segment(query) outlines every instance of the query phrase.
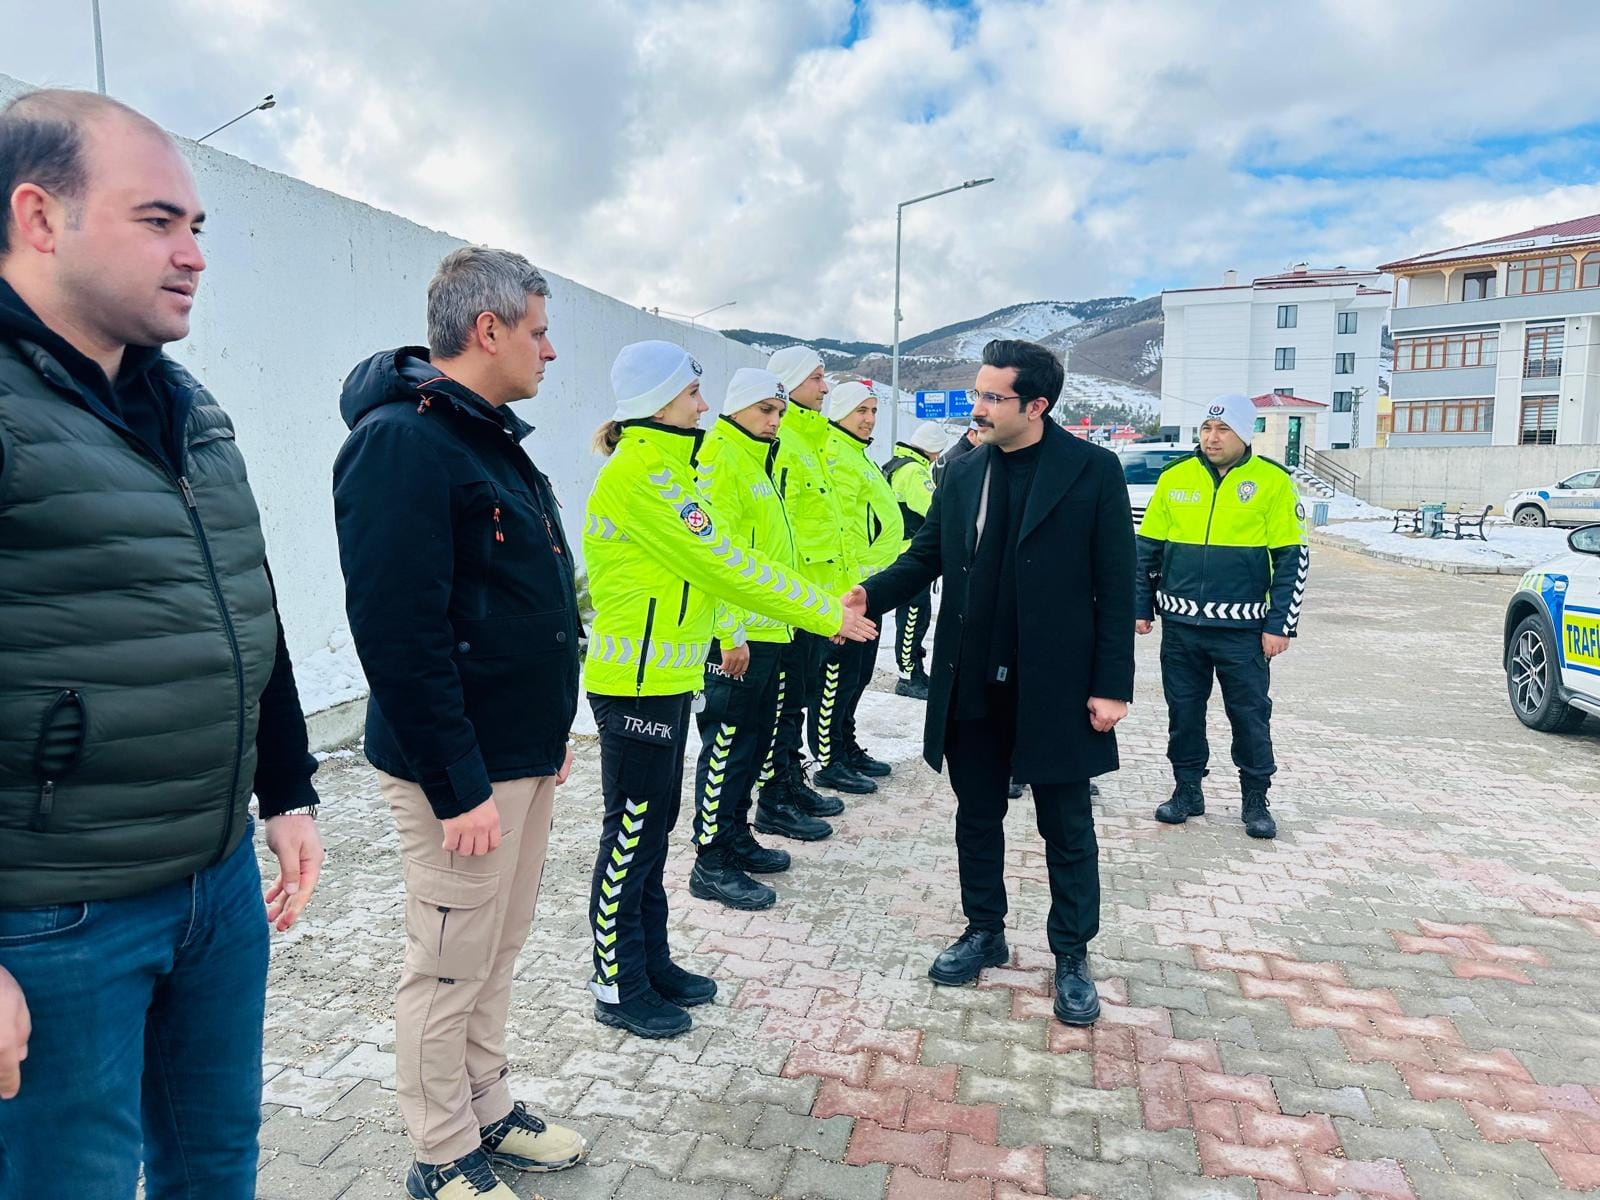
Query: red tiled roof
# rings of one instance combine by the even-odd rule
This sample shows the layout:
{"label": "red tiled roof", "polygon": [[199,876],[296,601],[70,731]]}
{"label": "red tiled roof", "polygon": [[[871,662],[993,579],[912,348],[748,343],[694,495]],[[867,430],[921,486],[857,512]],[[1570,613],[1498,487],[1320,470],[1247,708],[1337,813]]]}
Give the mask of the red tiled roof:
{"label": "red tiled roof", "polygon": [[[1600,213],[1561,222],[1553,223],[1518,232],[1424,253],[1383,265],[1380,270],[1385,271],[1410,265],[1437,265],[1447,263],[1453,259],[1436,257],[1459,251],[1474,251],[1458,255],[1462,258],[1490,257],[1490,248],[1504,243],[1542,237],[1572,237],[1591,235],[1600,241]],[[1418,260],[1430,260],[1424,264]]]}
{"label": "red tiled roof", "polygon": [[1326,403],[1295,397],[1269,393],[1252,397],[1252,402],[1257,409],[1281,408],[1285,409],[1302,408],[1325,408],[1330,407]]}

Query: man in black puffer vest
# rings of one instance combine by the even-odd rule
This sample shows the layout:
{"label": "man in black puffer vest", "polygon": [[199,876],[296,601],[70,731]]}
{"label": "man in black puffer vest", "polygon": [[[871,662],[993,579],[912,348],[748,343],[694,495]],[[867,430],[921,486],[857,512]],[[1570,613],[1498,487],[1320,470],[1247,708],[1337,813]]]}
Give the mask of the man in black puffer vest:
{"label": "man in black puffer vest", "polygon": [[[227,413],[161,346],[185,337],[203,259],[195,238],[203,217],[193,179],[175,143],[144,116],[100,96],[48,90],[22,96],[0,118],[0,474],[0,1195],[134,1196],[141,1164],[149,1200],[193,1196],[237,1200],[254,1196],[269,923],[287,930],[308,900],[322,860],[307,738],[265,557],[259,517]],[[248,804],[254,790],[282,871],[263,904]]]}

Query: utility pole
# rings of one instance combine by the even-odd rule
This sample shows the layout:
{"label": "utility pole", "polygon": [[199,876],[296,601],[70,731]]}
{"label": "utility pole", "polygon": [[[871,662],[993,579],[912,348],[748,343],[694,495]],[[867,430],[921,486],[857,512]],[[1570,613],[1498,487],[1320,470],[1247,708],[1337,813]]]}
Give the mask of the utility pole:
{"label": "utility pole", "polygon": [[1352,424],[1351,448],[1359,448],[1360,442],[1360,421],[1361,399],[1367,389],[1359,386],[1352,386],[1352,406],[1351,410]]}

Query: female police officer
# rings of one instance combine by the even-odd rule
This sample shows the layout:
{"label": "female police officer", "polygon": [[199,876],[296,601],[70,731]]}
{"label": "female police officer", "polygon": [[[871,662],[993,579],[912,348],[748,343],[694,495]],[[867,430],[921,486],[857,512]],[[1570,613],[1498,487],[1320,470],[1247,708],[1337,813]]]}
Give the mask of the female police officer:
{"label": "female police officer", "polygon": [[694,456],[700,440],[700,366],[682,347],[652,340],[624,347],[611,370],[617,411],[596,435],[596,448],[608,456],[589,497],[583,542],[594,612],[584,675],[600,734],[605,811],[591,894],[597,1020],[648,1037],[673,1037],[692,1026],[685,1007],[712,1000],[716,983],[672,964],[666,934],[667,902],[662,880],[668,837],[678,815],[691,696],[700,690],[719,598],[820,635],[861,641],[876,636],[875,626],[812,583],[736,545],[695,490]]}

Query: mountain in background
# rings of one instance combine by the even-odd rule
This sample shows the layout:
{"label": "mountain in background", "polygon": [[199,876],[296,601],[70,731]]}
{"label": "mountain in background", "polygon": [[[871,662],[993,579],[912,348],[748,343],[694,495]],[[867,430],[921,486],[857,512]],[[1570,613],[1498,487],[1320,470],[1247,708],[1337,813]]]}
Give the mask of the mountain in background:
{"label": "mountain in background", "polygon": [[[1087,415],[1094,423],[1115,423],[1151,427],[1159,414],[1162,332],[1160,297],[1139,300],[1125,296],[1076,301],[1038,301],[1013,305],[902,340],[899,381],[904,391],[970,388],[983,346],[994,338],[1015,338],[1039,342],[1061,353],[1069,370],[1057,418],[1074,425]],[[778,333],[737,329],[724,331],[725,335],[767,352],[801,342],[819,351],[830,371],[888,381],[892,372],[892,348],[885,344],[799,337]]]}

